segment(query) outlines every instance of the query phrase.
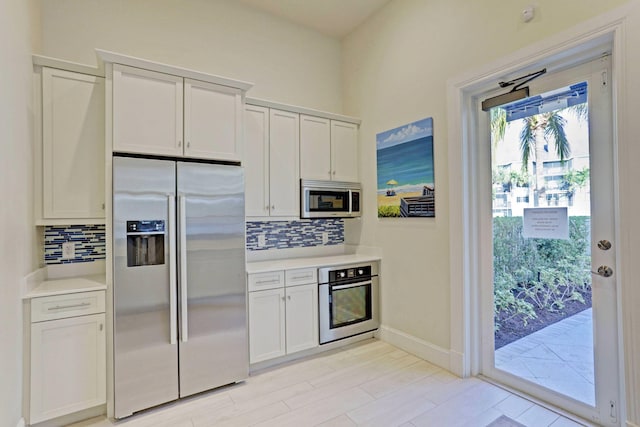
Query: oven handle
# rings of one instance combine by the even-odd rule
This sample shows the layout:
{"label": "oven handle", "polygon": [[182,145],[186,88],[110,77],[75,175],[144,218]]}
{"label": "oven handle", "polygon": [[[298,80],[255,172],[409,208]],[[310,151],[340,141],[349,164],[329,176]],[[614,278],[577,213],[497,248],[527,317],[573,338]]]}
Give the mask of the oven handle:
{"label": "oven handle", "polygon": [[372,280],[367,280],[369,281],[366,281],[354,283],[343,285],[333,285],[331,286],[331,290],[338,290],[350,288],[372,284]]}

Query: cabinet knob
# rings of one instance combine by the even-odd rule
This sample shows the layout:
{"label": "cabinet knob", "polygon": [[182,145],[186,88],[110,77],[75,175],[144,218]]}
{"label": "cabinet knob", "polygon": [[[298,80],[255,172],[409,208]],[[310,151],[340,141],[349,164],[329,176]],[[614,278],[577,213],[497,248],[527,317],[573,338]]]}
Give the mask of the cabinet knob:
{"label": "cabinet knob", "polygon": [[291,300],[291,296],[290,295],[286,297],[288,298],[286,299]]}
{"label": "cabinet knob", "polygon": [[335,175],[336,173],[336,171],[333,171],[332,174]]}
{"label": "cabinet knob", "polygon": [[271,208],[271,210],[275,210],[275,205],[272,205]]}
{"label": "cabinet knob", "polygon": [[283,301],[285,301],[285,297],[283,295],[282,300]]}

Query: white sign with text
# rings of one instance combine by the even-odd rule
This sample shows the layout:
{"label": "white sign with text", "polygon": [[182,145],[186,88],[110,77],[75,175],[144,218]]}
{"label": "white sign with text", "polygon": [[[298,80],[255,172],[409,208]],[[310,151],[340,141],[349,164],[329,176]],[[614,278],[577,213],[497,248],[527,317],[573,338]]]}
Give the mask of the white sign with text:
{"label": "white sign with text", "polygon": [[569,240],[569,230],[568,209],[565,207],[557,207],[553,208],[525,208],[523,214],[523,237],[528,238],[561,239]]}

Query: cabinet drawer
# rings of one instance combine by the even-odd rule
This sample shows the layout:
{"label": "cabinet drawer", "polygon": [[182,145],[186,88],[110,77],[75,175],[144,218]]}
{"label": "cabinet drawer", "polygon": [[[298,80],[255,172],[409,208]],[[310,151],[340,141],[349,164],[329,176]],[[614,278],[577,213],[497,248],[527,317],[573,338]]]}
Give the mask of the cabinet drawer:
{"label": "cabinet drawer", "polygon": [[31,301],[31,322],[37,322],[73,317],[105,312],[105,291],[93,291],[91,292],[85,292],[34,298]]}
{"label": "cabinet drawer", "polygon": [[313,284],[317,283],[317,268],[306,268],[302,269],[287,270],[285,273],[285,282],[287,287],[292,286],[307,284]]}
{"label": "cabinet drawer", "polygon": [[274,272],[251,274],[248,275],[248,289],[251,293],[251,291],[271,289],[279,288],[284,287],[285,280],[284,279],[284,271],[274,271]]}

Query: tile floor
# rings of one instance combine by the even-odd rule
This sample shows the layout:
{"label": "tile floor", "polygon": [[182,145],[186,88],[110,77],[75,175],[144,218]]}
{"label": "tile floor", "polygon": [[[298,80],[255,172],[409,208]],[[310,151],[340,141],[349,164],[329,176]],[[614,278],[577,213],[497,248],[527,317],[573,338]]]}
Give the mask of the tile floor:
{"label": "tile floor", "polygon": [[382,341],[368,340],[359,343],[257,373],[242,383],[210,392],[143,412],[116,423],[101,417],[74,424],[73,427],[103,427],[115,425],[129,427],[283,426],[381,426],[385,427],[396,426],[485,426],[504,414],[527,426],[541,427],[545,426],[564,427],[581,425],[478,378],[461,379],[427,362]]}
{"label": "tile floor", "polygon": [[591,405],[595,404],[592,309],[587,309],[570,317],[558,322],[498,349],[495,353],[495,364],[496,368],[503,370]]}

